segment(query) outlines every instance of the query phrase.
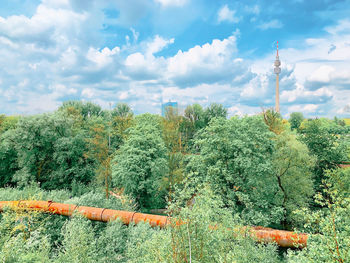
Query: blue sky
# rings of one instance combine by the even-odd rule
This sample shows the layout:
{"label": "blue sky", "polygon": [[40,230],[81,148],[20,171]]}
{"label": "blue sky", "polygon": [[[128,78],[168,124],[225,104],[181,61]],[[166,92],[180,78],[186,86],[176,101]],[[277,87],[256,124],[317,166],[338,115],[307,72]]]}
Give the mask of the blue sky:
{"label": "blue sky", "polygon": [[228,108],[230,115],[254,114],[274,105],[275,77],[273,73],[273,62],[275,58],[275,42],[279,40],[281,61],[280,90],[281,112],[286,118],[291,112],[300,111],[307,116],[350,117],[350,0],[298,0],[280,1],[252,0],[238,1],[210,0],[0,0],[0,113],[11,114],[29,114],[53,111],[61,105],[62,101],[76,99],[95,102],[106,108],[119,102],[129,103],[136,113],[150,112],[159,114],[161,102],[175,101],[184,106],[195,102],[206,106],[214,102],[221,103]]}

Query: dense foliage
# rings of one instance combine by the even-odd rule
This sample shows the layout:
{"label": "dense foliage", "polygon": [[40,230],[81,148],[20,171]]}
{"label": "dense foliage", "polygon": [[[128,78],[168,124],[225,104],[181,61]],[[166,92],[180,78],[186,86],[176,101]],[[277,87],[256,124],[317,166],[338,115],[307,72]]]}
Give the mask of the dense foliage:
{"label": "dense foliage", "polygon": [[[349,248],[350,244],[350,169],[339,168],[340,164],[350,161],[350,127],[343,119],[305,119],[302,113],[292,113],[288,122],[272,110],[264,110],[261,115],[227,118],[227,111],[222,105],[213,104],[206,108],[198,104],[189,105],[181,116],[169,107],[164,117],[148,114],[135,116],[128,105],[121,103],[111,110],[103,110],[100,106],[90,102],[67,101],[54,113],[29,116],[0,116],[0,187],[0,200],[17,200],[24,199],[45,200],[112,209],[147,212],[163,208],[175,219],[184,224],[173,224],[165,229],[150,228],[147,223],[127,227],[117,220],[107,223],[91,222],[77,214],[70,218],[20,209],[7,209],[0,215],[0,262],[210,262],[350,262]],[[257,244],[244,230],[246,225],[258,225],[309,233],[308,247],[302,250],[280,250],[273,244]]]}
{"label": "dense foliage", "polygon": [[159,191],[160,183],[162,178],[167,171],[166,148],[161,133],[160,120],[157,116],[146,114],[137,117],[135,126],[130,129],[129,138],[116,154],[113,160],[112,167],[112,179],[115,186],[123,190],[125,194],[132,196],[142,208],[154,208],[165,204],[160,201],[163,199],[164,194]]}
{"label": "dense foliage", "polygon": [[278,188],[272,169],[272,157],[274,149],[274,144],[272,140],[272,134],[259,116],[240,119],[235,117],[229,120],[222,118],[214,119],[210,123],[198,136],[194,145],[200,149],[198,155],[193,155],[187,167],[189,173],[193,173],[194,176],[209,184],[215,193],[223,197],[225,205],[234,211],[240,213],[242,217],[252,224],[268,225],[270,223],[274,223],[280,219],[281,208],[277,205],[276,194]]}

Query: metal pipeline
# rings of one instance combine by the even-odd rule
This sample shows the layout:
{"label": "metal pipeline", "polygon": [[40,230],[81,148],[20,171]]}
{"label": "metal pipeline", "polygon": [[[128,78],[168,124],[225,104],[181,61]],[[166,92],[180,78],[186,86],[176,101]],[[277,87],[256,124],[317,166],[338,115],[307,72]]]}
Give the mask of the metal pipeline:
{"label": "metal pipeline", "polygon": [[[159,226],[158,227],[163,228],[171,224],[171,218],[166,216],[155,215],[117,210],[74,205],[70,204],[58,203],[50,201],[34,201],[23,200],[19,201],[0,201],[0,212],[2,212],[5,207],[18,208],[41,211],[66,216],[71,216],[75,213],[78,213],[91,220],[106,222],[119,219],[125,224],[128,225],[131,223],[148,222],[153,227]],[[248,234],[259,242],[269,243],[276,242],[278,246],[288,248],[294,248],[296,247],[301,248],[306,247],[308,235],[306,234],[298,234],[294,232],[261,227],[248,227],[243,230],[248,231]],[[176,222],[174,223],[178,225],[182,223]]]}

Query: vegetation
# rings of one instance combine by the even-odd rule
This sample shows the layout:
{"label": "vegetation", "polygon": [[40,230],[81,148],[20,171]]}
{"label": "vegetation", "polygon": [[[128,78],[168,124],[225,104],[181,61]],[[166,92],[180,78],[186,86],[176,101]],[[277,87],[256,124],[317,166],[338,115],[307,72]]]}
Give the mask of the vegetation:
{"label": "vegetation", "polygon": [[[148,212],[152,209],[165,208],[170,216],[183,224],[173,224],[165,229],[152,228],[147,224],[125,226],[118,220],[107,223],[91,222],[77,214],[70,218],[20,209],[7,209],[0,215],[0,262],[233,262],[350,262],[350,194],[350,169],[339,168],[339,164],[350,161],[350,126],[343,119],[305,119],[302,113],[292,113],[288,121],[272,110],[266,110],[256,116],[227,118],[227,109],[216,103],[204,108],[198,104],[189,105],[182,116],[169,108],[164,117],[148,114],[135,116],[128,104],[117,104],[114,109],[106,110],[91,102],[68,101],[64,103],[56,112],[25,117],[0,115],[0,200],[19,200],[24,199],[45,200],[121,210]],[[258,244],[241,229],[249,224],[309,233],[308,246],[302,250],[281,250],[273,244]]]}
{"label": "vegetation", "polygon": [[292,131],[293,130],[296,129],[300,129],[299,128],[304,119],[304,117],[302,113],[298,112],[294,112],[292,113],[291,113],[289,121],[291,126]]}

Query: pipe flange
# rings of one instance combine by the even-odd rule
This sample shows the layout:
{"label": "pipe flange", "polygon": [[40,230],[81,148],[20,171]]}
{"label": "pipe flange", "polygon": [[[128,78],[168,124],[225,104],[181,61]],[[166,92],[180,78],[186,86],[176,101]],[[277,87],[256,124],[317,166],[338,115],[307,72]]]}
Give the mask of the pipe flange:
{"label": "pipe flange", "polygon": [[100,221],[103,222],[103,217],[102,219],[103,215],[103,212],[108,208],[103,208],[103,210],[101,212]]}

